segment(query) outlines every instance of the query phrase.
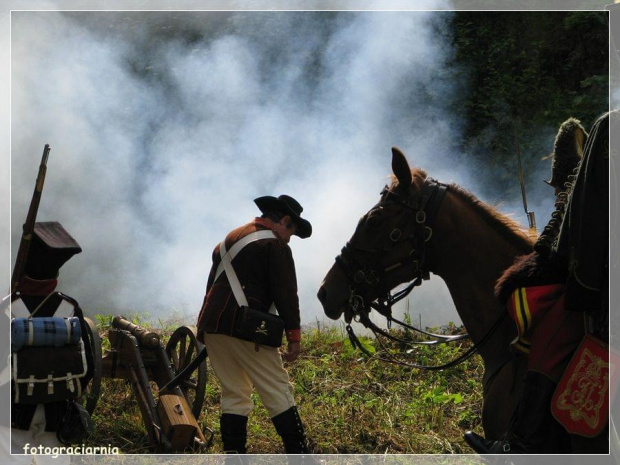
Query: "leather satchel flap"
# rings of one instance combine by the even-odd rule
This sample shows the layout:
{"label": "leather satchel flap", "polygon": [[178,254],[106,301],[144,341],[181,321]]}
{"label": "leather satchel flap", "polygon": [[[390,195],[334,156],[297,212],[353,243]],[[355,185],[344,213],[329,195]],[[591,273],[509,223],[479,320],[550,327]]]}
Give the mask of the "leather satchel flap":
{"label": "leather satchel flap", "polygon": [[47,347],[26,347],[12,355],[12,370],[14,387],[13,394],[13,403],[34,404],[53,402],[62,400],[80,398],[82,391],[82,380],[87,374],[87,364],[84,344],[81,340],[79,344],[53,348]]}

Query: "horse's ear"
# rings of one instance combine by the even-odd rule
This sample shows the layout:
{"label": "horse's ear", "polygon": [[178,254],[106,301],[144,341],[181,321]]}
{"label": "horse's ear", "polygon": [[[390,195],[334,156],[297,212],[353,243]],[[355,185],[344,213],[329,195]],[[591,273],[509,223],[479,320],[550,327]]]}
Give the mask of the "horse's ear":
{"label": "horse's ear", "polygon": [[408,163],[406,158],[402,151],[396,147],[392,147],[392,169],[394,174],[397,178],[400,186],[410,186],[412,182],[411,170]]}

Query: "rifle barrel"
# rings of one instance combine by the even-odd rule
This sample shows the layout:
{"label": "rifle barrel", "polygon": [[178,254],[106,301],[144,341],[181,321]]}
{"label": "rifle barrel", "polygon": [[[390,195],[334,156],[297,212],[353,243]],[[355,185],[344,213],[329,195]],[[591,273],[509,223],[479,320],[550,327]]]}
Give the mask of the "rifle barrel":
{"label": "rifle barrel", "polygon": [[41,198],[47,169],[47,163],[49,155],[51,149],[49,144],[45,144],[32,198],[25,222],[23,226],[23,230],[11,281],[11,293],[16,290],[23,275],[28,257],[32,236],[34,229],[38,210]]}

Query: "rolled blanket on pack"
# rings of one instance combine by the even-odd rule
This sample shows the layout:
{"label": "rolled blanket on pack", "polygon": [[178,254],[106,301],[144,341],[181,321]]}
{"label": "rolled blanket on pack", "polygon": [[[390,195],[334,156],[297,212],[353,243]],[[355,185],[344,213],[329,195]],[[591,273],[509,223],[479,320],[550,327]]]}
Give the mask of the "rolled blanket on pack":
{"label": "rolled blanket on pack", "polygon": [[20,317],[12,319],[11,326],[11,349],[13,353],[18,351],[25,346],[47,346],[60,347],[66,345],[79,343],[81,336],[81,330],[79,318],[77,317],[64,318],[60,317],[47,317],[25,318]]}

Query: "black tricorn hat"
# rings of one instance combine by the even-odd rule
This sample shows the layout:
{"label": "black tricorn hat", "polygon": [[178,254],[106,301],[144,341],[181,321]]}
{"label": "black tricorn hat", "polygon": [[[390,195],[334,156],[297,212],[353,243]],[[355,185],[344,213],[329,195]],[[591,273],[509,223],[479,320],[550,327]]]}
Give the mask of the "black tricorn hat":
{"label": "black tricorn hat", "polygon": [[52,279],[57,277],[59,269],[74,255],[83,251],[77,242],[63,227],[59,222],[35,222],[34,231],[28,254],[25,270],[25,274],[31,278],[36,279]]}
{"label": "black tricorn hat", "polygon": [[563,189],[565,184],[568,180],[568,176],[571,175],[578,164],[582,156],[583,150],[588,135],[578,119],[570,118],[562,123],[560,127],[554,143],[554,152],[544,159],[552,158],[552,175],[550,180],[543,180],[553,187]]}
{"label": "black tricorn hat", "polygon": [[300,216],[303,211],[303,207],[293,198],[287,195],[280,195],[279,197],[267,196],[256,198],[254,201],[263,214],[271,212],[279,212],[291,216],[297,226],[295,234],[301,238],[307,238],[311,236],[312,232],[312,227],[310,222]]}

